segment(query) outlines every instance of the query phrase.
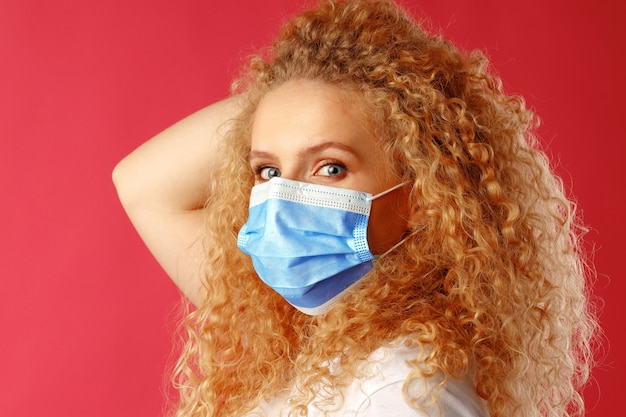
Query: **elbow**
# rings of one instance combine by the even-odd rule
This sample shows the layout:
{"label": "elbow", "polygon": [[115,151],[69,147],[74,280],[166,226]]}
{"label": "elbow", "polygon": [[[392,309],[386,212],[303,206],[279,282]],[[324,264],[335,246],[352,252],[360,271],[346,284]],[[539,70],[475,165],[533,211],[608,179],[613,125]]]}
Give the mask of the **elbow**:
{"label": "elbow", "polygon": [[124,171],[123,165],[124,161],[122,160],[121,162],[117,163],[113,169],[112,174],[112,181],[116,189],[119,189],[121,184],[123,183]]}
{"label": "elbow", "polygon": [[125,160],[122,160],[114,167],[111,175],[113,184],[115,188],[119,199],[122,205],[126,207],[130,199],[133,194],[131,190],[131,183],[132,177],[128,171],[126,165]]}

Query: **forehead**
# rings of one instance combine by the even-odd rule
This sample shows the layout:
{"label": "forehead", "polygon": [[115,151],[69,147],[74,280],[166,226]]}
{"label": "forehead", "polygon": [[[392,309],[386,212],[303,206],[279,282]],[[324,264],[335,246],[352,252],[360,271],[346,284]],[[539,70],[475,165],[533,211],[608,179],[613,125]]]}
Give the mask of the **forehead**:
{"label": "forehead", "polygon": [[307,137],[311,140],[318,138],[337,140],[363,139],[372,135],[368,118],[365,111],[364,99],[354,92],[341,87],[317,81],[303,80],[294,80],[283,84],[268,92],[260,102],[256,110],[252,126],[252,147],[271,139],[295,140],[297,138]]}

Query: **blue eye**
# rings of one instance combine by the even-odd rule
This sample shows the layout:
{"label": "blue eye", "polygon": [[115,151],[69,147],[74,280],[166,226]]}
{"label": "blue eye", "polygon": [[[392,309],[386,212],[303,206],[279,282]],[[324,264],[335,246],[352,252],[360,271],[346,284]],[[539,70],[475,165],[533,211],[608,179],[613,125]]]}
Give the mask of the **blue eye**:
{"label": "blue eye", "polygon": [[261,168],[257,170],[257,175],[260,179],[264,180],[268,180],[274,177],[279,177],[281,176],[281,172],[277,168],[271,167],[261,167]]}
{"label": "blue eye", "polygon": [[316,175],[327,176],[340,176],[346,172],[346,168],[344,165],[337,163],[330,163],[323,166],[317,171]]}

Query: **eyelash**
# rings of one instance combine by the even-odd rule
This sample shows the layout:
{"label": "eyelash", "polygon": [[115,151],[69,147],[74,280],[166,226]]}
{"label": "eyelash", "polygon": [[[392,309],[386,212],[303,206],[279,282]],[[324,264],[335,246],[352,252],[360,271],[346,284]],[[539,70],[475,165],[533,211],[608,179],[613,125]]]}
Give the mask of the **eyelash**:
{"label": "eyelash", "polygon": [[[336,160],[327,160],[320,163],[313,176],[336,177],[340,177],[346,174],[347,168],[345,164]],[[279,175],[274,175],[280,177],[280,173],[280,169],[270,165],[260,165],[252,167],[257,181],[266,181],[269,179],[262,176],[264,170],[268,169],[272,169],[278,171]],[[331,165],[335,165],[341,169],[341,173],[334,175],[318,175],[319,171]]]}
{"label": "eyelash", "polygon": [[315,175],[319,175],[317,173],[324,168],[333,165],[337,166],[341,168],[342,172],[336,175],[328,175],[331,177],[339,177],[346,174],[347,169],[346,165],[338,161],[334,160],[328,160],[322,162],[317,170]]}
{"label": "eyelash", "polygon": [[263,178],[262,175],[263,171],[267,169],[273,169],[280,173],[280,169],[277,168],[272,166],[265,165],[261,165],[259,166],[253,167],[253,170],[257,181],[265,181],[269,180],[267,178]]}

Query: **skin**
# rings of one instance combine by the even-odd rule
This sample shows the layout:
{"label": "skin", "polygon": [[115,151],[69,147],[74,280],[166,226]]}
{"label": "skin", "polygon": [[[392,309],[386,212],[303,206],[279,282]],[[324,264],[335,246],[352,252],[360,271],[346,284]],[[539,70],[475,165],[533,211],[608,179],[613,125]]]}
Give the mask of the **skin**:
{"label": "skin", "polygon": [[[120,199],[130,219],[147,246],[163,268],[190,301],[199,307],[203,301],[202,289],[204,250],[200,232],[203,227],[204,216],[202,207],[207,198],[207,184],[215,173],[221,153],[219,142],[229,127],[228,121],[240,111],[240,97],[233,97],[213,104],[185,118],[137,148],[115,167],[113,178]],[[394,169],[370,132],[365,105],[358,103],[362,99],[354,93],[318,82],[299,80],[286,83],[268,93],[260,103],[253,126],[251,164],[257,175],[257,181],[264,181],[276,169],[286,178],[359,190],[375,194],[388,189],[401,181],[392,174]],[[404,187],[373,201],[368,238],[373,254],[381,254],[400,240],[407,227],[406,218],[409,187]],[[334,146],[314,146],[332,142]],[[205,241],[208,246],[221,243]]]}
{"label": "skin", "polygon": [[[228,121],[240,110],[239,97],[233,97],[210,105],[176,123],[140,146],[118,163],[113,172],[113,178],[121,203],[139,234],[156,259],[170,277],[191,302],[198,306],[203,302],[202,282],[203,278],[203,264],[205,256],[201,233],[203,226],[204,212],[202,207],[207,198],[207,184],[214,174],[222,153],[219,144],[229,127]],[[206,241],[207,246],[220,243]]]}
{"label": "skin", "polygon": [[[256,176],[256,182],[261,183],[275,176],[303,182],[327,185],[367,192],[375,195],[394,187],[401,181],[394,175],[369,128],[361,99],[358,95],[335,86],[311,80],[293,80],[285,83],[266,94],[259,104],[252,127],[250,165]],[[407,187],[402,187],[374,200],[368,228],[368,243],[373,254],[380,255],[400,241],[407,229],[408,205]]]}

